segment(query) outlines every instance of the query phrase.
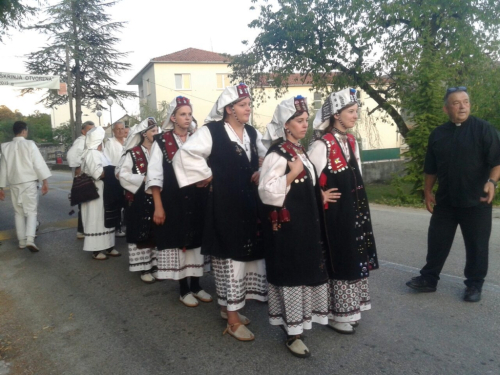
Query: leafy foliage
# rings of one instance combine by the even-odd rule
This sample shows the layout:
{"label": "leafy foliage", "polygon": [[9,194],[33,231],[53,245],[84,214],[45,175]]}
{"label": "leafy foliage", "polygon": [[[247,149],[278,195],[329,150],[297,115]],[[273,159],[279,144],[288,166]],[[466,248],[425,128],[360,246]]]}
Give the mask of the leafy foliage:
{"label": "leafy foliage", "polygon": [[28,139],[33,140],[38,143],[53,142],[52,133],[51,120],[50,115],[36,111],[32,115],[25,116],[17,110],[14,112],[4,105],[0,105],[0,143],[10,141],[14,136],[12,128],[15,121],[25,121],[28,125]]}
{"label": "leafy foliage", "polygon": [[156,119],[157,123],[161,126],[164,120],[166,119],[169,105],[166,101],[158,102],[158,105],[154,108],[152,108],[146,103],[141,104],[139,116],[134,116],[132,120],[131,118],[130,127],[149,117],[152,117]]}
{"label": "leafy foliage", "polygon": [[22,28],[22,22],[35,13],[35,8],[25,5],[21,1],[17,0],[2,0],[0,3],[0,42],[2,42],[4,37],[8,35],[6,30],[11,27]]}
{"label": "leafy foliage", "polygon": [[71,125],[67,122],[63,123],[59,126],[53,130],[53,137],[55,142],[62,143],[64,146],[66,151],[70,148],[73,142],[72,131]]}
{"label": "leafy foliage", "polygon": [[[290,81],[293,73],[301,73],[300,81],[311,80],[313,89],[326,93],[349,86],[360,87],[378,104],[372,111],[381,110],[393,119],[402,135],[406,136],[408,128],[397,108],[408,108],[413,92],[417,89],[418,79],[414,73],[426,49],[431,52],[434,60],[439,61],[444,69],[441,86],[462,84],[472,67],[485,61],[497,61],[500,24],[500,2],[492,0],[463,1],[459,0],[398,1],[386,0],[281,0],[277,9],[267,0],[260,0],[260,15],[248,26],[262,30],[248,50],[233,60],[233,79],[243,79],[255,87],[271,86],[276,88],[276,96],[281,96],[294,81]],[[262,91],[253,94],[259,99],[266,100]]]}
{"label": "leafy foliage", "polygon": [[[101,0],[63,0],[45,10],[48,17],[35,26],[30,27],[48,35],[49,44],[38,51],[29,54],[26,66],[30,73],[37,74],[58,75],[67,83],[66,52],[68,48],[70,59],[70,68],[73,81],[71,89],[76,106],[75,119],[75,134],[79,133],[82,121],[82,106],[99,110],[103,109],[101,103],[110,97],[121,106],[123,99],[137,96],[131,92],[114,88],[117,84],[116,75],[130,68],[130,64],[122,61],[127,57],[127,53],[118,52],[114,47],[119,40],[114,34],[123,27],[124,22],[112,22],[110,15],[106,12],[117,2]],[[64,104],[68,102],[68,96],[59,96],[56,92],[51,90],[43,97],[42,101],[45,105],[50,107]],[[23,93],[31,92],[35,89],[24,89]]]}

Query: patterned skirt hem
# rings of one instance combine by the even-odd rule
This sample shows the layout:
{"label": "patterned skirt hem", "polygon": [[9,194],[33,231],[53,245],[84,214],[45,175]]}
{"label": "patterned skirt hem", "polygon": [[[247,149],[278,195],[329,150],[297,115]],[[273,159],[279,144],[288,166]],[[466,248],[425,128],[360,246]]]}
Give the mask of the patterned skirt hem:
{"label": "patterned skirt hem", "polygon": [[247,290],[245,298],[237,301],[230,300],[230,301],[222,297],[218,296],[218,304],[221,306],[226,306],[228,311],[237,311],[241,309],[245,306],[245,300],[256,300],[262,302],[268,302],[268,297],[267,293],[254,292]]}
{"label": "patterned skirt hem", "polygon": [[295,335],[302,334],[304,330],[308,330],[312,329],[312,323],[316,323],[322,325],[328,325],[328,316],[325,312],[325,314],[314,314],[310,317],[304,317],[302,322],[287,323],[282,316],[270,316],[269,319],[270,324],[276,326],[282,325],[285,329],[289,335]]}
{"label": "patterned skirt hem", "polygon": [[145,262],[139,263],[129,264],[129,272],[148,271],[150,270],[157,265],[157,263],[156,258],[154,258],[150,260]]}

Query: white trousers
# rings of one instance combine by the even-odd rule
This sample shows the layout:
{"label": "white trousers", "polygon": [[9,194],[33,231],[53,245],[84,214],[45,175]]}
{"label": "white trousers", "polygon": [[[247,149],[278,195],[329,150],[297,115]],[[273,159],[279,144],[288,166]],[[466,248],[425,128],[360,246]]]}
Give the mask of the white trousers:
{"label": "white trousers", "polygon": [[28,239],[33,241],[35,237],[37,221],[37,211],[38,201],[37,182],[35,181],[28,182],[9,186],[10,187],[12,202],[15,213],[15,223],[18,240],[21,241]]}

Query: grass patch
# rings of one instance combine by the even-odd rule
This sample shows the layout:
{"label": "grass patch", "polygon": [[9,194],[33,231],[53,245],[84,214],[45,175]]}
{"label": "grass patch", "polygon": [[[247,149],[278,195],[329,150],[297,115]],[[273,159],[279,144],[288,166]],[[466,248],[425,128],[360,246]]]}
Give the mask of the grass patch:
{"label": "grass patch", "polygon": [[[425,205],[423,201],[411,195],[412,184],[410,183],[398,182],[394,180],[390,183],[378,183],[366,184],[365,187],[369,202],[372,203],[382,204],[392,206],[397,206],[419,208],[425,209]],[[493,201],[493,206],[500,207],[500,193],[498,190]]]}
{"label": "grass patch", "polygon": [[371,184],[366,184],[365,187],[369,202],[372,203],[382,204],[392,206],[399,206],[419,208],[425,208],[423,201],[415,197],[410,194],[412,186],[412,183],[373,183]]}

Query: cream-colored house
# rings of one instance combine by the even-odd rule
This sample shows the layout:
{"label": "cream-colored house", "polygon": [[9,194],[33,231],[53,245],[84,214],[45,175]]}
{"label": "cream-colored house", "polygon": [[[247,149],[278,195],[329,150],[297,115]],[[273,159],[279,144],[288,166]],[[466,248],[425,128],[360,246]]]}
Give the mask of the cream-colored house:
{"label": "cream-colored house", "polygon": [[217,53],[190,48],[152,59],[146,65],[128,84],[138,86],[138,91],[141,104],[147,104],[151,109],[163,101],[170,102],[177,96],[181,95],[189,98],[193,106],[193,115],[201,125],[224,88],[230,84],[228,75],[231,71],[228,67],[229,57]]}
{"label": "cream-colored house", "polygon": [[[193,105],[193,115],[201,125],[223,89],[230,84],[229,75],[231,71],[228,65],[230,57],[216,53],[192,48],[183,50],[151,59],[146,65],[128,84],[137,85],[141,104],[146,104],[152,108],[158,107],[158,103],[164,101],[168,103],[175,97],[179,95],[188,97]],[[369,111],[376,107],[376,103],[361,90],[360,99],[363,105],[360,111],[360,118],[356,129],[357,137],[362,140],[362,150],[389,149],[399,149],[404,141],[397,131],[397,128],[389,117],[384,117],[379,114],[368,115]],[[277,105],[281,100],[294,96],[301,95],[307,98],[311,108],[316,98],[317,104],[316,108],[321,105],[323,98],[320,93],[313,92],[311,82],[303,79],[299,74],[290,76],[288,91],[283,97],[276,99],[274,89],[268,85],[264,85],[264,100],[255,99],[252,122],[261,132],[270,121]]]}

